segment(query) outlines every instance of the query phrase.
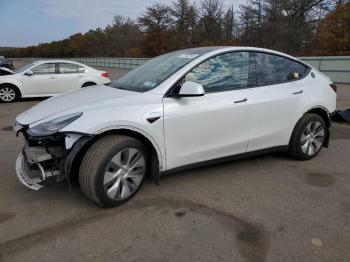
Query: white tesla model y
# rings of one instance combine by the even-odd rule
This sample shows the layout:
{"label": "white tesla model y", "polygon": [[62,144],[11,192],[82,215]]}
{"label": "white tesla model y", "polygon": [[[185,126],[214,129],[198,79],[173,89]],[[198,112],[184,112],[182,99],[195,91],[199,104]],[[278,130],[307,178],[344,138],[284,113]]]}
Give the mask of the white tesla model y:
{"label": "white tesla model y", "polygon": [[17,117],[14,129],[25,139],[25,145],[16,162],[16,169],[19,180],[28,187],[36,190],[51,183],[78,178],[82,190],[88,198],[104,206],[116,206],[135,196],[147,173],[157,182],[162,173],[268,151],[287,151],[295,159],[306,160],[315,157],[329,142],[330,114],[336,110],[336,87],[329,78],[307,64],[291,56],[270,50],[246,47],[209,47],[183,50],[166,54],[155,58],[108,85],[77,90],[42,102]]}

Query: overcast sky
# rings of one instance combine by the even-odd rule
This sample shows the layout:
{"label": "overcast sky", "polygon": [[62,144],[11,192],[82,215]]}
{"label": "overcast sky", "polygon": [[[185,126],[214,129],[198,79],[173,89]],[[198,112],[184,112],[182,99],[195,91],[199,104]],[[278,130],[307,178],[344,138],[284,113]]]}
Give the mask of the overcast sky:
{"label": "overcast sky", "polygon": [[[157,2],[156,0],[0,0],[0,47],[4,46],[21,47],[56,40],[60,40],[78,32],[86,33],[89,29],[94,29],[98,27],[104,27],[108,24],[111,24],[115,15],[120,15],[133,18],[137,18],[147,7]],[[246,0],[224,0],[224,8],[228,7],[232,5],[236,8]],[[157,1],[160,3],[170,3],[174,0]],[[194,1],[199,4],[200,0]]]}

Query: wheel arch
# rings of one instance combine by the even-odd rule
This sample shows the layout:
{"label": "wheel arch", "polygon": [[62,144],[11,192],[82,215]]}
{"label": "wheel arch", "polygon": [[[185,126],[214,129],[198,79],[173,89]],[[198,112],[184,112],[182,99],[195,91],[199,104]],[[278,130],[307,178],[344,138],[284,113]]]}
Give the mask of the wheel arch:
{"label": "wheel arch", "polygon": [[302,118],[307,114],[312,113],[310,114],[315,114],[321,117],[324,121],[327,127],[326,134],[326,136],[324,146],[327,148],[329,145],[330,137],[330,133],[329,129],[331,125],[331,120],[329,111],[324,107],[322,106],[314,106],[304,113],[296,123],[291,134],[289,142],[289,146],[290,146],[292,137],[296,128],[297,125]]}
{"label": "wheel arch", "polygon": [[88,80],[89,81],[83,81],[83,83],[81,87],[84,87],[92,85],[97,85],[96,81],[92,81]]}
{"label": "wheel arch", "polygon": [[[78,172],[84,154],[94,142],[103,137],[107,135],[115,134],[116,135],[124,135],[132,137],[138,140],[143,143],[149,152],[150,156],[150,166],[149,175],[154,181],[157,185],[159,183],[160,171],[159,167],[163,167],[163,158],[159,148],[151,138],[141,132],[130,128],[122,127],[108,130],[95,135],[90,137],[84,137],[79,139],[74,145],[67,158],[67,162],[68,164],[65,169],[68,180],[72,180]],[[79,141],[83,139],[86,141],[82,141],[83,145],[79,145]],[[73,154],[70,156],[71,152]]]}
{"label": "wheel arch", "polygon": [[331,126],[331,122],[330,115],[329,111],[324,107],[322,106],[316,106],[308,110],[305,114],[310,113],[312,113],[320,116],[325,122],[328,128]]}

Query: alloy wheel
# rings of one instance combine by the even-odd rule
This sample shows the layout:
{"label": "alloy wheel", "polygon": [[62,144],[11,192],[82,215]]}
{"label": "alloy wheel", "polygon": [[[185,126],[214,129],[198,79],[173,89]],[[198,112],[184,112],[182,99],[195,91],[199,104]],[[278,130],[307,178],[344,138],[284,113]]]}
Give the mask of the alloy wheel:
{"label": "alloy wheel", "polygon": [[9,102],[13,101],[15,99],[16,95],[15,91],[11,88],[5,87],[0,89],[0,98],[2,101]]}
{"label": "alloy wheel", "polygon": [[139,150],[135,148],[126,148],[115,155],[108,164],[106,169],[104,175],[103,183],[104,189],[109,198],[116,200],[123,200],[127,198],[133,194],[137,190],[141,183],[145,174],[146,166],[145,159],[143,153]]}
{"label": "alloy wheel", "polygon": [[308,123],[304,129],[302,133],[301,140],[301,148],[303,153],[309,156],[313,156],[313,155],[317,154],[323,145],[325,138],[325,131],[323,125],[318,121],[313,121],[309,123]]}

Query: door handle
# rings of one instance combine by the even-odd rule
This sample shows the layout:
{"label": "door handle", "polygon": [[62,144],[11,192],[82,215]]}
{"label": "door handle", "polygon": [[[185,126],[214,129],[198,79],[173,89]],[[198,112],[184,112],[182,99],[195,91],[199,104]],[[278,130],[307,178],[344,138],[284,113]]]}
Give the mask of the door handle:
{"label": "door handle", "polygon": [[55,79],[57,77],[53,76],[49,76],[50,79]]}
{"label": "door handle", "polygon": [[235,103],[240,103],[247,102],[247,98],[244,99],[235,101],[233,102]]}
{"label": "door handle", "polygon": [[298,91],[294,92],[293,91],[293,95],[299,94],[303,93],[303,90]]}

